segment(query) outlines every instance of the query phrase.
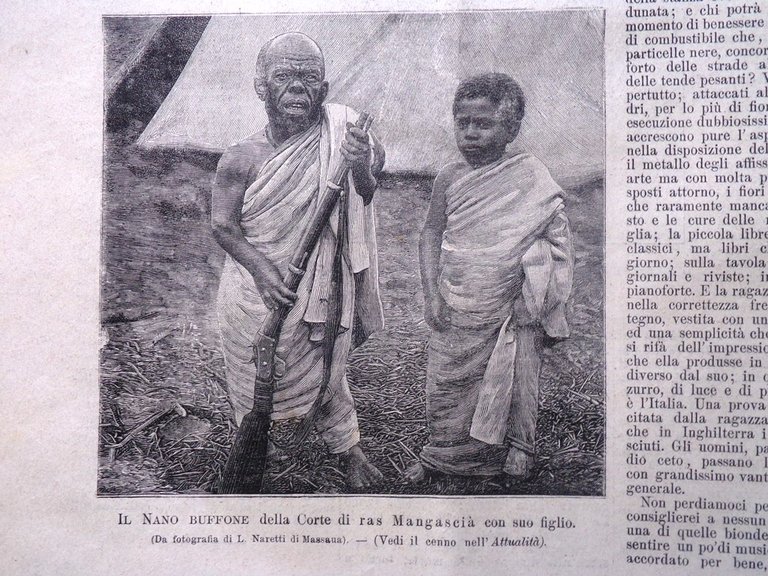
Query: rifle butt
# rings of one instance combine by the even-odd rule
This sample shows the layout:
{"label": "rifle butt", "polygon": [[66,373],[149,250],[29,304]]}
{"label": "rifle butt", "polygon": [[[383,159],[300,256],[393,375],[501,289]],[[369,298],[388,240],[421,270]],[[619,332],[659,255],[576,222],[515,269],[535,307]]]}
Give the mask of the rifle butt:
{"label": "rifle butt", "polygon": [[235,440],[226,464],[218,490],[218,494],[259,494],[262,490],[263,478],[266,467],[270,413],[251,411],[243,419],[236,433]]}

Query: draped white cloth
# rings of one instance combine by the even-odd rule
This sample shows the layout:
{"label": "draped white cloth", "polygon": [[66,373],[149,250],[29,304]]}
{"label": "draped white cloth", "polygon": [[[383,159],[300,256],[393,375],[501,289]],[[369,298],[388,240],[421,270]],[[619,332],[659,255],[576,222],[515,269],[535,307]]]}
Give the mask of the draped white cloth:
{"label": "draped white cloth", "polygon": [[[240,225],[247,240],[258,248],[284,274],[302,233],[318,207],[320,195],[326,192],[326,183],[342,160],[339,148],[348,122],[355,122],[358,114],[346,106],[328,104],[319,124],[280,145],[263,164],[255,180],[245,192]],[[367,207],[356,193],[350,176],[348,248],[342,269],[343,276],[342,327],[335,345],[331,380],[316,425],[332,452],[341,452],[358,442],[359,436],[354,406],[344,373],[351,344],[351,330],[356,312],[366,335],[383,326],[383,314],[378,292],[376,239],[372,204]],[[300,417],[309,410],[318,392],[322,377],[322,336],[324,328],[338,214],[336,209],[310,258],[307,270],[298,290],[298,299],[286,319],[277,345],[277,356],[287,364],[285,374],[277,381],[273,397],[273,420]],[[217,302],[229,393],[238,423],[252,407],[255,376],[252,345],[268,311],[249,272],[233,259],[227,256],[221,278]]]}
{"label": "draped white cloth", "polygon": [[433,332],[429,345],[427,384],[427,410],[430,438],[421,455],[426,465],[449,473],[487,475],[501,472],[508,450],[502,445],[506,437],[515,446],[532,452],[537,410],[539,365],[535,326],[539,325],[553,337],[568,336],[565,307],[571,289],[573,261],[570,232],[564,210],[563,193],[540,160],[524,152],[474,170],[456,181],[446,190],[446,225],[440,254],[439,289],[451,312],[451,327]]}

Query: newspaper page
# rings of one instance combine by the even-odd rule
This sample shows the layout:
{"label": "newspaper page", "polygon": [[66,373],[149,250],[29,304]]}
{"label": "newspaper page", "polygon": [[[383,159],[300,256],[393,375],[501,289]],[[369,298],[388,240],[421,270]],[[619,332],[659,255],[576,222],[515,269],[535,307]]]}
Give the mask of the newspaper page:
{"label": "newspaper page", "polygon": [[337,3],[137,2],[5,3],[0,36],[3,78],[3,377],[2,398],[3,572],[10,574],[524,574],[754,574],[768,571],[768,366],[765,354],[768,331],[768,33],[768,2],[641,0],[578,2],[416,2]]}

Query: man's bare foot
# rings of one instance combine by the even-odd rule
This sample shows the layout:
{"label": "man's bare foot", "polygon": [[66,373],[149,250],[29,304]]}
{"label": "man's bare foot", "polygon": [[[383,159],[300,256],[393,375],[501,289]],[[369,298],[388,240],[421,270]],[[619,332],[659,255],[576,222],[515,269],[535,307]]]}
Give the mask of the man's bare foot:
{"label": "man's bare foot", "polygon": [[365,489],[377,484],[383,480],[383,474],[372,464],[369,461],[358,444],[357,444],[339,456],[345,471],[345,480],[348,487],[357,490]]}
{"label": "man's bare foot", "polygon": [[503,470],[508,475],[514,479],[526,481],[532,479],[535,460],[533,456],[515,447],[511,447],[508,454]]}
{"label": "man's bare foot", "polygon": [[427,479],[427,472],[423,465],[419,462],[416,463],[408,467],[403,474],[406,481],[412,484],[419,484],[423,482]]}

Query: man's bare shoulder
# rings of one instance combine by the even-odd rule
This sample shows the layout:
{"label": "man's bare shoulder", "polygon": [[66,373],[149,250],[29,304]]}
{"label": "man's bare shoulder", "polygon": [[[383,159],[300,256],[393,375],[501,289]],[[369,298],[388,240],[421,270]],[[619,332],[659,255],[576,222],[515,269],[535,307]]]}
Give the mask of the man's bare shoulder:
{"label": "man's bare shoulder", "polygon": [[217,172],[225,172],[231,175],[241,175],[246,176],[255,168],[259,168],[275,149],[269,142],[263,132],[259,132],[231,146],[224,151],[218,165]]}
{"label": "man's bare shoulder", "polygon": [[470,171],[471,171],[471,167],[464,161],[457,161],[449,164],[443,167],[438,173],[435,179],[433,189],[444,192],[446,190],[455,182]]}

